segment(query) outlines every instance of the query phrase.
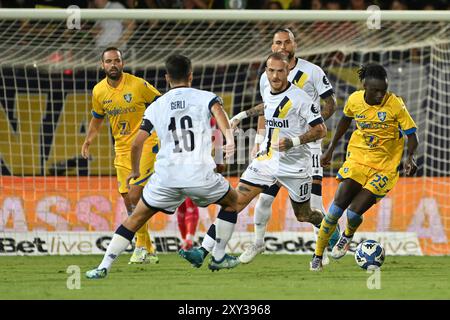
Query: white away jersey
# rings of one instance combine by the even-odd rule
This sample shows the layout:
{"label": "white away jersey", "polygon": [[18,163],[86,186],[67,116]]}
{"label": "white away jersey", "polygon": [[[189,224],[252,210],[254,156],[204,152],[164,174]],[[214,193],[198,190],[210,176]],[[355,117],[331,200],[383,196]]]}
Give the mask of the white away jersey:
{"label": "white away jersey", "polygon": [[155,130],[160,140],[161,146],[156,158],[154,180],[159,185],[167,187],[192,187],[201,186],[208,182],[214,175],[215,162],[211,154],[212,146],[211,140],[212,132],[210,121],[211,116],[210,109],[217,102],[222,104],[221,99],[213,93],[188,87],[179,87],[170,90],[151,104],[145,111],[141,129],[148,131],[149,127]]}
{"label": "white away jersey", "polygon": [[[294,68],[289,71],[288,80],[306,92],[310,96],[314,103],[318,106],[320,112],[320,99],[326,98],[334,93],[333,89],[327,77],[324,72],[319,66],[300,58],[296,58],[297,62]],[[260,94],[264,101],[263,93],[266,88],[271,86],[270,85],[265,71],[261,76],[260,81]],[[309,143],[311,148],[321,148],[321,140]]]}
{"label": "white away jersey", "polygon": [[309,145],[302,145],[292,148],[285,152],[280,152],[273,150],[271,146],[273,141],[277,141],[284,137],[293,138],[300,136],[310,130],[310,126],[312,126],[323,122],[318,106],[305,92],[289,82],[287,89],[280,93],[272,94],[270,87],[266,87],[263,94],[265,123],[266,134],[260,150],[261,155],[257,159],[260,161],[266,161],[268,166],[274,169],[273,174],[277,176],[291,175],[306,176],[310,174],[311,151]]}

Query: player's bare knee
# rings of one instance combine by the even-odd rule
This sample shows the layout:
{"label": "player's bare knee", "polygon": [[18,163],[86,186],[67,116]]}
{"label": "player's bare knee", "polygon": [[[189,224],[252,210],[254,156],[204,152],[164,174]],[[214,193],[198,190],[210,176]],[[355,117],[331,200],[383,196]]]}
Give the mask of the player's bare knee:
{"label": "player's bare knee", "polygon": [[335,205],[340,208],[344,210],[348,207],[351,201],[349,201],[334,197],[336,198],[333,201],[334,205]]}
{"label": "player's bare knee", "polygon": [[128,193],[121,193],[121,195],[124,201],[125,206],[128,212],[131,212],[132,211],[131,206],[130,199],[129,201]]}
{"label": "player's bare knee", "polygon": [[142,188],[138,186],[132,186],[129,191],[128,196],[128,198],[131,204],[136,206],[139,201],[142,193]]}
{"label": "player's bare knee", "polygon": [[129,197],[131,204],[135,206],[138,202],[140,198],[140,194],[131,194],[130,192]]}
{"label": "player's bare knee", "polygon": [[355,213],[359,215],[362,215],[365,211],[369,210],[365,208],[369,207],[370,208],[368,204],[355,204],[353,203],[349,205],[347,209],[350,210]]}

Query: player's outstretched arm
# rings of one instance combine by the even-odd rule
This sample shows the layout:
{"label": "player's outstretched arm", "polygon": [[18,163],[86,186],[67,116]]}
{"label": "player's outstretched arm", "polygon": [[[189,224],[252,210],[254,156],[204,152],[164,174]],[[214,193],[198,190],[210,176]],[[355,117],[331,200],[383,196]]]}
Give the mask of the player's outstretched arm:
{"label": "player's outstretched arm", "polygon": [[337,103],[336,96],[333,94],[324,99],[324,103],[321,109],[321,115],[324,120],[325,121],[329,119],[334,113],[336,109]]}
{"label": "player's outstretched arm", "polygon": [[264,115],[264,104],[262,103],[256,106],[249,109],[245,111],[243,111],[234,116],[230,121],[231,125],[231,128],[234,130],[239,124],[242,120],[246,118],[251,117],[262,115]]}
{"label": "player's outstretched arm", "polygon": [[325,167],[329,165],[332,158],[332,155],[336,146],[338,142],[348,129],[349,128],[351,124],[352,118],[347,116],[343,115],[338,124],[334,135],[331,142],[328,147],[328,148],[321,157],[321,166]]}
{"label": "player's outstretched arm", "polygon": [[407,158],[405,164],[405,172],[407,176],[411,176],[415,174],[417,170],[417,166],[414,159],[414,154],[418,146],[419,140],[418,142],[418,137],[416,132],[407,135],[408,139],[407,144]]}
{"label": "player's outstretched arm", "polygon": [[318,140],[326,136],[327,130],[325,123],[320,123],[313,126],[304,134],[299,137],[299,143],[295,142],[296,139],[294,138],[294,146],[297,144],[305,144],[314,141]]}
{"label": "player's outstretched arm", "polygon": [[97,135],[99,131],[103,121],[103,118],[97,118],[93,117],[90,122],[88,132],[86,136],[85,140],[82,146],[81,154],[83,158],[88,159],[89,155],[89,147],[93,140]]}
{"label": "player's outstretched arm", "polygon": [[234,153],[234,147],[235,149],[234,140],[234,136],[230,126],[230,121],[227,114],[223,109],[222,105],[216,102],[211,108],[211,112],[217,121],[217,125],[219,129],[225,137],[226,144],[224,148],[225,154],[226,159],[231,158]]}
{"label": "player's outstretched arm", "polygon": [[132,145],[131,150],[131,159],[132,169],[130,174],[127,179],[127,185],[129,188],[129,183],[131,179],[137,179],[140,175],[140,160],[142,153],[144,143],[149,136],[151,134],[145,130],[140,129]]}

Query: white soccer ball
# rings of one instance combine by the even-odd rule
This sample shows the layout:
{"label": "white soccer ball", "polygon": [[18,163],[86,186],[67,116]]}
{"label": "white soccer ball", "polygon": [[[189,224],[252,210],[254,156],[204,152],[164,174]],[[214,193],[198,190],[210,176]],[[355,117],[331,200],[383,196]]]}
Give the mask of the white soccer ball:
{"label": "white soccer ball", "polygon": [[381,267],[384,262],[385,258],[385,253],[384,249],[381,244],[374,240],[365,240],[358,245],[355,252],[355,260],[358,265],[362,268],[367,270],[371,270],[376,269]]}

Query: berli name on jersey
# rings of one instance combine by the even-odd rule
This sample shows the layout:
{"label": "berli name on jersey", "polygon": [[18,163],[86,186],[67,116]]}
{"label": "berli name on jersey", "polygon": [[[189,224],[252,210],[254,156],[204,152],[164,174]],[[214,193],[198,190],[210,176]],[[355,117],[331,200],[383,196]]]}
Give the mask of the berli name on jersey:
{"label": "berli name on jersey", "polygon": [[211,153],[212,145],[211,141],[212,131],[210,124],[211,113],[209,108],[217,102],[222,103],[219,97],[211,92],[185,87],[178,87],[170,90],[147,108],[144,115],[143,126],[147,122],[151,123],[161,141],[161,147],[157,155],[154,175],[160,185],[168,187],[192,187],[204,185],[207,180],[214,174],[215,163]]}
{"label": "berli name on jersey", "polygon": [[292,138],[300,136],[308,131],[310,126],[323,122],[318,106],[312,100],[310,96],[296,86],[289,82],[287,88],[283,91],[275,94],[271,93],[270,87],[266,87],[263,93],[264,105],[264,113],[266,129],[265,139],[261,145],[258,161],[267,161],[268,165],[272,167],[275,175],[297,173],[308,175],[310,168],[310,158],[311,154],[310,147],[306,144],[294,147],[285,152],[278,152],[271,147],[272,142],[285,137]]}

